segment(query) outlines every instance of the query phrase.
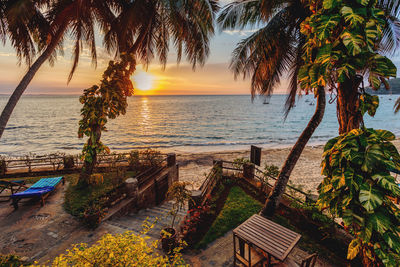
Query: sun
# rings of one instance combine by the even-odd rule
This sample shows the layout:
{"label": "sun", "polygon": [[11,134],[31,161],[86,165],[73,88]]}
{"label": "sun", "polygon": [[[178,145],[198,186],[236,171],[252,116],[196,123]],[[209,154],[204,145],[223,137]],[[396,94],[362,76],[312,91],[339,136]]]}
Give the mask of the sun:
{"label": "sun", "polygon": [[147,91],[153,89],[154,76],[147,72],[143,71],[140,71],[133,75],[132,79],[134,83],[134,87],[137,89],[144,91]]}

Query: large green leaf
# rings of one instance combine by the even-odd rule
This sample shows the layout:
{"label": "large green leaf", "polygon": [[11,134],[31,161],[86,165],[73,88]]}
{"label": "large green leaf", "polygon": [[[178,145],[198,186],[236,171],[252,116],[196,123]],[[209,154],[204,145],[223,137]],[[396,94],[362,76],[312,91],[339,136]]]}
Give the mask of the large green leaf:
{"label": "large green leaf", "polygon": [[377,136],[385,140],[386,141],[390,141],[395,140],[395,136],[392,132],[385,130],[376,130],[376,132]]}
{"label": "large green leaf", "polygon": [[347,30],[346,30],[341,34],[341,38],[343,42],[343,43],[346,47],[350,55],[355,56],[359,54],[362,50],[363,45],[365,44],[364,40],[362,36],[356,33],[353,33]]}
{"label": "large green leaf", "polygon": [[384,189],[389,191],[391,196],[396,196],[394,197],[400,196],[400,188],[398,184],[395,181],[394,177],[385,173],[379,173],[372,176],[372,179],[376,180],[378,185]]}
{"label": "large green leaf", "polygon": [[374,188],[372,185],[363,183],[361,187],[359,195],[359,200],[361,204],[368,212],[372,212],[373,211],[381,205],[383,201],[383,197],[380,191]]}
{"label": "large green leaf", "polygon": [[375,144],[368,146],[365,155],[365,160],[362,169],[365,172],[371,172],[373,168],[386,159],[384,154],[381,148],[378,144]]}
{"label": "large green leaf", "polygon": [[327,15],[325,16],[321,16],[320,19],[319,23],[317,27],[317,36],[319,40],[323,40],[327,38],[331,35],[332,32],[339,23],[340,21],[340,16],[338,15]]}
{"label": "large green leaf", "polygon": [[360,14],[361,12],[356,11],[358,10],[353,10],[352,8],[348,6],[344,6],[340,11],[344,18],[346,22],[352,25],[356,26],[357,25],[361,25],[363,22],[364,24],[364,19]]}
{"label": "large green leaf", "polygon": [[384,214],[380,212],[376,212],[369,215],[368,219],[368,223],[371,223],[375,231],[376,231],[382,234],[386,232],[392,226],[389,218]]}
{"label": "large green leaf", "polygon": [[383,234],[383,238],[385,241],[389,246],[391,248],[398,253],[400,253],[400,237],[396,235],[392,233],[394,232],[388,231],[387,232]]}

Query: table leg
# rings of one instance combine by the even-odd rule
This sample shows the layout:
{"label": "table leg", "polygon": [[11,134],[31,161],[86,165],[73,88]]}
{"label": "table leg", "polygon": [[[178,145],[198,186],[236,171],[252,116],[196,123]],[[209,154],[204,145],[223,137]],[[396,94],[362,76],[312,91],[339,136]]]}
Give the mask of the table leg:
{"label": "table leg", "polygon": [[233,233],[233,238],[234,252],[233,250],[234,253],[233,266],[236,267],[236,247],[235,236]]}

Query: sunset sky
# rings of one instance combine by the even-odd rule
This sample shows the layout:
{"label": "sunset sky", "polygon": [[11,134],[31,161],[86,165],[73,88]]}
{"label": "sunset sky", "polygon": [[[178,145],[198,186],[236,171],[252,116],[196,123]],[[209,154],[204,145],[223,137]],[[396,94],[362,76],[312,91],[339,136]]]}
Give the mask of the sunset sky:
{"label": "sunset sky", "polygon": [[[142,90],[136,88],[135,95],[150,95],[154,94],[161,95],[210,94],[248,94],[250,85],[249,80],[243,81],[241,78],[235,81],[232,73],[228,68],[232,52],[238,41],[252,33],[252,29],[243,31],[232,31],[218,32],[211,42],[211,54],[203,68],[198,68],[193,72],[191,66],[183,60],[178,67],[176,63],[175,51],[171,49],[169,60],[165,71],[162,70],[160,65],[155,59],[150,66],[147,75],[140,66],[135,74],[138,75],[136,87],[141,86],[151,90]],[[81,94],[82,90],[98,82],[108,62],[112,57],[101,47],[101,38],[98,38],[98,64],[96,69],[92,66],[90,58],[86,52],[82,54],[79,65],[71,82],[67,85],[67,79],[71,65],[71,42],[67,40],[65,44],[65,55],[57,60],[53,68],[46,63],[37,74],[27,89],[26,94]],[[8,94],[12,92],[24,74],[27,68],[25,64],[18,66],[15,52],[10,45],[0,46],[0,94]],[[286,93],[285,79],[280,86],[276,88],[275,93]],[[397,56],[394,60],[398,67],[400,62]]]}

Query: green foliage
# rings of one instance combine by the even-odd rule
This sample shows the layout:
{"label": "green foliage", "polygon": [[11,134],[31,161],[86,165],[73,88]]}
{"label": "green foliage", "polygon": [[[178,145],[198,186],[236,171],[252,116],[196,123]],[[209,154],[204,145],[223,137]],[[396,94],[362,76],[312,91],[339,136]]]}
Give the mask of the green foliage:
{"label": "green foliage", "polygon": [[140,164],[139,151],[135,150],[129,152],[128,165],[130,170],[137,170],[139,168]]}
{"label": "green foliage", "polygon": [[147,149],[141,152],[141,154],[145,162],[151,166],[160,166],[162,161],[162,157],[161,152],[153,149]]}
{"label": "green foliage", "polygon": [[70,155],[67,155],[63,157],[63,163],[64,169],[70,169],[74,168],[75,164],[74,156]]}
{"label": "green foliage", "polygon": [[94,205],[100,204],[104,204],[104,198],[110,193],[117,187],[113,182],[114,176],[113,174],[103,174],[103,183],[85,188],[78,185],[76,176],[72,177],[75,178],[71,180],[65,193],[64,206],[65,210],[69,213],[83,219],[85,210],[89,209]]}
{"label": "green foliage", "polygon": [[109,148],[100,142],[101,132],[107,130],[106,125],[108,119],[114,119],[120,115],[126,114],[127,102],[127,97],[133,95],[133,87],[130,77],[135,70],[136,62],[134,56],[123,54],[119,62],[110,61],[108,68],[104,73],[100,86],[95,85],[85,90],[83,94],[79,99],[80,103],[83,104],[81,111],[82,118],[79,123],[78,137],[82,138],[87,135],[88,139],[83,148],[82,153],[82,158],[85,162],[84,170],[82,170],[90,173],[96,163],[97,155],[104,152],[109,153]]}
{"label": "green foliage", "polygon": [[223,208],[218,216],[207,233],[198,245],[198,247],[203,247],[213,241],[222,236],[242,223],[254,214],[260,211],[262,207],[261,203],[260,203],[248,195],[238,186],[234,186],[229,193],[228,197]]}
{"label": "green foliage", "polygon": [[348,249],[348,258],[352,259],[361,253],[364,263],[368,262],[376,264],[381,261],[386,266],[398,266],[400,262],[400,209],[389,199],[400,197],[400,188],[395,179],[391,174],[390,170],[400,170],[400,156],[396,148],[391,142],[396,137],[391,132],[383,130],[364,129],[354,129],[346,134],[328,141],[324,149],[322,165],[322,172],[325,178],[318,188],[320,194],[317,203],[320,209],[328,209],[330,213],[342,219],[346,229],[355,237]]}
{"label": "green foliage", "polygon": [[4,156],[0,156],[0,173],[1,175],[5,175],[5,174],[7,171],[7,166],[8,162],[6,157]]}
{"label": "green foliage", "polygon": [[386,26],[386,20],[384,12],[377,8],[376,0],[353,1],[349,0],[324,0],[322,4],[317,0],[311,0],[309,3],[312,14],[302,22],[301,33],[305,35],[307,40],[302,58],[304,63],[299,72],[298,77],[301,88],[307,92],[315,90],[319,86],[330,85],[333,89],[335,83],[345,81],[357,75],[369,74],[368,79],[373,89],[379,89],[382,82],[386,84],[386,78],[396,77],[396,66],[387,58],[380,55],[379,44],[383,37],[383,31]]}
{"label": "green foliage", "polygon": [[233,167],[238,169],[242,169],[244,164],[246,164],[250,163],[250,160],[246,158],[242,158],[244,157],[241,158],[237,158],[233,160]]}
{"label": "green foliage", "polygon": [[185,182],[181,182],[177,181],[172,184],[169,188],[167,192],[166,196],[168,200],[172,200],[174,202],[171,209],[170,214],[172,215],[171,228],[173,228],[178,212],[182,210],[184,207],[187,201],[191,201],[191,192],[186,188],[189,183]]}
{"label": "green foliage", "polygon": [[265,165],[264,170],[264,174],[267,176],[277,177],[279,174],[280,170],[278,166],[271,164],[272,165],[266,164]]}
{"label": "green foliage", "polygon": [[113,266],[119,267],[126,266],[187,266],[184,261],[180,253],[181,247],[176,248],[174,253],[169,257],[159,255],[156,249],[158,246],[158,240],[149,243],[149,237],[144,235],[155,225],[144,225],[144,229],[141,233],[137,234],[129,231],[122,234],[113,235],[109,234],[105,235],[91,247],[84,243],[75,245],[72,249],[54,259],[50,266]]}

